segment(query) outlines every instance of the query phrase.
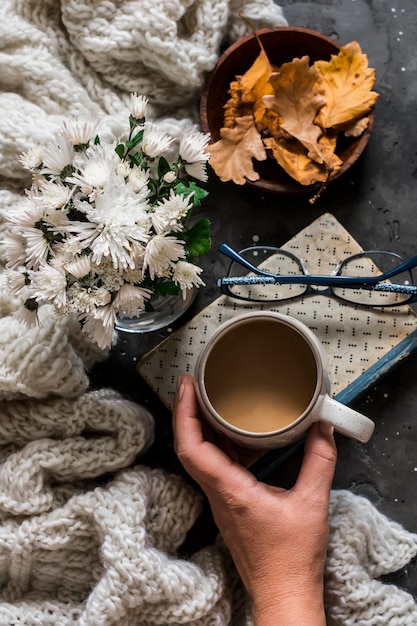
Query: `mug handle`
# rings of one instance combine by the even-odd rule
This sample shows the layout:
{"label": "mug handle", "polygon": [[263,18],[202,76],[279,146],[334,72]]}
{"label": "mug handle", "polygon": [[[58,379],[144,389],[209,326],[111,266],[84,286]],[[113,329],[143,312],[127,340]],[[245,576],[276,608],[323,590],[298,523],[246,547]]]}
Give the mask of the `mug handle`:
{"label": "mug handle", "polygon": [[374,431],[375,427],[375,423],[370,419],[358,412],[339,402],[328,395],[324,395],[320,408],[319,413],[318,421],[324,421],[334,426],[335,430],[340,433],[364,443],[368,442]]}

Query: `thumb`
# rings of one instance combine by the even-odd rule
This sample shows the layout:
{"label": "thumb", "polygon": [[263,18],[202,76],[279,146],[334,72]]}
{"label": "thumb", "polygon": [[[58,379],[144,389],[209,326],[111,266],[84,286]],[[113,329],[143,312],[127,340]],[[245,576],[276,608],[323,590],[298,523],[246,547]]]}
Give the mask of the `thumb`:
{"label": "thumb", "polygon": [[296,490],[301,492],[307,497],[311,496],[328,499],[335,471],[337,458],[337,452],[333,434],[333,428],[324,422],[316,422],[311,427],[306,440],[303,463],[295,486]]}

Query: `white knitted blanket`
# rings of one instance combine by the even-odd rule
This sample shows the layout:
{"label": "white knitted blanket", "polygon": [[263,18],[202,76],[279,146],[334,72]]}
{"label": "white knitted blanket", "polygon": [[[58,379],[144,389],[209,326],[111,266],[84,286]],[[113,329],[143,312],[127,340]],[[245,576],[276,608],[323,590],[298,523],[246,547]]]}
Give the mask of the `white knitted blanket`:
{"label": "white knitted blanket", "polygon": [[[88,371],[95,362],[107,357],[82,335],[73,318],[55,318],[47,305],[41,310],[42,327],[24,331],[10,316],[20,303],[8,293],[2,272],[3,251],[0,237],[0,626],[121,626],[187,625],[200,626],[250,626],[252,622],[246,596],[222,542],[203,549],[188,559],[179,559],[178,550],[199,515],[202,497],[180,477],[140,465],[140,458],[153,442],[153,419],[146,410],[110,389],[90,391]],[[116,134],[125,118],[131,91],[150,97],[150,115],[177,125],[197,118],[196,101],[206,73],[214,66],[222,42],[243,35],[247,28],[237,14],[244,13],[256,27],[285,24],[281,9],[271,0],[1,0],[0,8],[0,236],[4,209],[13,204],[29,182],[18,156],[37,142],[48,142],[66,116],[95,112],[103,116],[105,128]],[[369,501],[346,491],[333,491],[331,498],[331,532],[326,570],[326,597],[329,626],[416,626],[417,608],[411,596],[393,585],[383,584],[377,577],[401,568],[417,555],[417,538],[379,513]]]}
{"label": "white knitted blanket", "polygon": [[280,7],[270,0],[3,0],[0,6],[0,176],[9,187],[13,181],[18,188],[23,177],[28,178],[18,160],[19,155],[35,143],[49,141],[59,127],[63,117],[78,116],[87,112],[100,114],[107,130],[117,133],[125,122],[131,93],[136,92],[149,98],[147,118],[172,116],[182,121],[198,119],[198,95],[206,75],[215,65],[222,42],[227,38],[231,42],[247,32],[248,28],[238,13],[244,14],[255,27],[286,24]]}

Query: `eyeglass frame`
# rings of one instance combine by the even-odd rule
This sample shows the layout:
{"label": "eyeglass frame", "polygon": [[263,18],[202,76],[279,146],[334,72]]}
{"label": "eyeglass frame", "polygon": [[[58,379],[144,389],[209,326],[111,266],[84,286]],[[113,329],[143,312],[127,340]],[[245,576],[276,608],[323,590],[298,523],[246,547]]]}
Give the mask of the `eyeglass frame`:
{"label": "eyeglass frame", "polygon": [[[229,271],[234,261],[255,274],[255,276],[225,277],[218,279],[217,284],[222,294],[240,300],[248,302],[287,302],[308,295],[326,295],[351,304],[374,308],[393,308],[417,302],[417,290],[411,270],[417,266],[417,254],[405,260],[399,254],[384,250],[370,250],[348,255],[338,263],[332,275],[318,275],[309,273],[302,259],[298,257],[291,252],[275,246],[250,246],[238,252],[228,244],[222,243],[218,248],[220,252],[232,260]],[[337,274],[348,259],[381,253],[390,255],[402,261],[399,265],[379,275],[358,277],[342,276]],[[280,252],[294,261],[302,272],[298,275],[282,275],[264,271],[243,257],[242,253],[256,249],[269,250],[273,252]],[[267,300],[248,298],[231,292],[229,286],[241,284],[300,284],[305,285],[305,291],[285,298]],[[334,293],[333,288],[359,288],[370,290],[407,294],[407,297],[402,302],[370,304],[357,302]],[[400,273],[409,271],[410,285],[394,284],[386,281]],[[314,289],[313,285],[327,287],[327,289]]]}

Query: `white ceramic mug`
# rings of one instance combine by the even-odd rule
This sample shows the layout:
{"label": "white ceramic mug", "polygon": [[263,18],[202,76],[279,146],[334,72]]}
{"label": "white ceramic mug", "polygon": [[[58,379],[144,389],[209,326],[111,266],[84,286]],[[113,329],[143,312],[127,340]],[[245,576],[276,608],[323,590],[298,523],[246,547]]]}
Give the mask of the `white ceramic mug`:
{"label": "white ceramic mug", "polygon": [[262,311],[239,315],[220,326],[202,350],[197,361],[195,375],[197,398],[204,416],[215,429],[240,445],[257,449],[280,448],[300,439],[314,421],[323,421],[333,425],[336,431],[362,442],[369,441],[375,427],[374,422],[360,413],[333,399],[330,395],[330,385],[321,344],[315,335],[306,325],[292,317],[273,312]]}

